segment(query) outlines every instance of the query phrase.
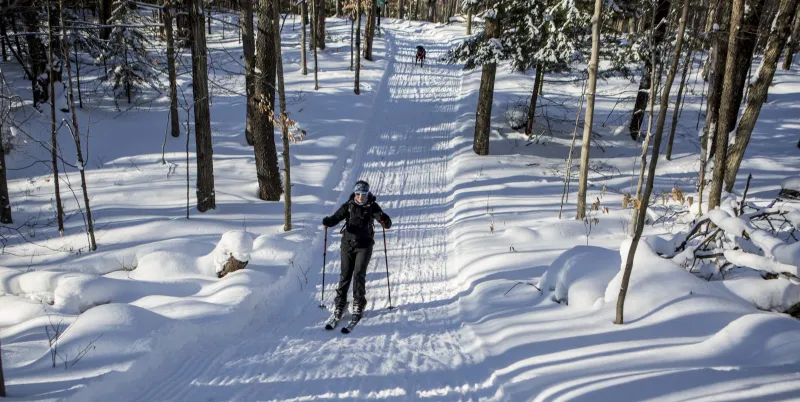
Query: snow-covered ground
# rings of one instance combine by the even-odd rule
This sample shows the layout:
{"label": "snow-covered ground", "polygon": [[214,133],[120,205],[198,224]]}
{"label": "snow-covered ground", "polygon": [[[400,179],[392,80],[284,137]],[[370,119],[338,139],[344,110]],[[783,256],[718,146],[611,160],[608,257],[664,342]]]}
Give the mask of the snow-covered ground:
{"label": "snow-covered ground", "polygon": [[[589,197],[607,208],[589,213],[599,221],[591,226],[573,220],[575,184],[559,221],[564,165],[582,87],[560,76],[546,83],[541,105],[552,119],[537,121],[539,131],[549,126],[558,134],[529,145],[525,137],[509,130],[503,117],[507,105],[527,99],[533,77],[498,68],[491,156],[475,156],[471,147],[480,71],[464,71],[436,60],[463,36],[464,27],[384,19],[373,62],[363,61],[361,96],[354,95],[349,62],[349,27],[342,19],[328,18],[328,49],[320,54],[320,91],[313,91],[313,74],[300,75],[299,30],[288,17],[283,34],[289,112],[310,135],[292,146],[293,231],[283,232],[283,204],[257,200],[252,151],[244,142],[243,78],[225,71],[241,71],[239,43],[216,29],[210,40],[217,81],[212,109],[217,210],[186,217],[186,137],[166,139],[166,165],[160,162],[167,116],[165,98],[119,115],[108,100],[89,106],[80,116],[91,123],[90,162],[86,170],[98,234],[98,251],[87,252],[82,220],[71,192],[61,186],[70,220],[62,237],[54,230],[51,179],[44,164],[9,172],[13,212],[21,232],[10,238],[0,258],[0,333],[9,400],[364,400],[659,400],[799,400],[800,389],[800,322],[786,315],[758,310],[746,295],[747,282],[702,280],[655,253],[659,240],[653,236],[639,246],[626,304],[626,325],[613,324],[631,210],[621,208],[622,193],[635,183],[632,162],[641,149],[621,130],[629,108],[615,105],[620,91],[634,91],[638,83],[616,80],[600,83],[595,128],[602,136],[592,151],[594,163]],[[330,312],[319,308],[323,270],[321,218],[335,211],[357,179],[366,179],[395,226],[386,231],[386,254],[380,231],[367,278],[368,307],[365,318],[349,336],[321,329]],[[792,113],[800,99],[797,72],[778,72],[739,176],[755,175],[747,198],[759,203],[773,199],[784,177],[800,174],[796,144],[800,117]],[[680,123],[673,161],[660,161],[656,192],[679,187],[691,194],[697,170],[696,122],[701,82],[696,80]],[[324,304],[331,306],[339,271],[338,232],[328,233]],[[25,167],[45,151],[30,143],[8,157],[9,167]],[[230,254],[250,261],[246,268],[217,280],[217,265]],[[686,225],[668,219],[647,229],[650,234],[671,235]],[[422,43],[429,54],[424,69],[412,65],[414,48]],[[31,131],[44,140],[49,135],[47,121],[33,118]],[[78,190],[76,169],[67,168],[73,189]],[[68,132],[61,132],[63,153],[67,156]],[[47,341],[59,329],[57,346]]]}

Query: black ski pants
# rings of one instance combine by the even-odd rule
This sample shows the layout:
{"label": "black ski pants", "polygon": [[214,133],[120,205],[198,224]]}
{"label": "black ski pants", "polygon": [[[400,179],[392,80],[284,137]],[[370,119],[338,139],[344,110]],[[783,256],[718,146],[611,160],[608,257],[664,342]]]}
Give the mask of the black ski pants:
{"label": "black ski pants", "polygon": [[352,280],[353,282],[353,297],[355,306],[359,307],[362,312],[367,303],[366,298],[366,276],[367,270],[371,257],[373,247],[371,245],[367,246],[354,245],[345,239],[341,245],[341,272],[339,284],[336,292],[335,305],[343,309],[347,303],[347,294]]}

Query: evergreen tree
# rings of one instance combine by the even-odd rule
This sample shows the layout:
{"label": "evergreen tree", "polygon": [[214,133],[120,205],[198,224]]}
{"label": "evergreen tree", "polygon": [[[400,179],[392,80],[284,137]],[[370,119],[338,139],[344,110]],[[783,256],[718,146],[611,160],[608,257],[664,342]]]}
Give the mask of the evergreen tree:
{"label": "evergreen tree", "polygon": [[146,20],[137,11],[135,3],[129,0],[114,0],[112,10],[111,21],[114,26],[111,31],[105,55],[106,61],[110,71],[115,97],[125,95],[129,104],[132,99],[132,93],[140,87],[146,85],[156,89],[157,81],[156,72],[146,49],[153,45],[140,28],[135,26],[145,24]]}

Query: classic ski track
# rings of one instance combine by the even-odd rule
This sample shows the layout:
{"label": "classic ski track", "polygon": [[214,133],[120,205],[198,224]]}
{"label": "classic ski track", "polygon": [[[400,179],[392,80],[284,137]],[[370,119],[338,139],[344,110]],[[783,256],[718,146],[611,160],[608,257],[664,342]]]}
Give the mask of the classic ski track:
{"label": "classic ski track", "polygon": [[[341,324],[333,331],[324,331],[323,325],[329,313],[318,310],[318,292],[308,292],[308,302],[296,307],[294,319],[279,320],[258,319],[230,343],[218,342],[219,350],[185,359],[169,376],[154,382],[138,400],[294,400],[319,398],[324,394],[360,399],[383,392],[406,399],[419,397],[417,392],[460,384],[456,369],[468,359],[460,349],[458,340],[457,299],[448,284],[447,249],[448,230],[447,147],[454,126],[457,98],[461,93],[461,73],[457,67],[438,65],[434,60],[444,53],[446,45],[401,32],[390,32],[387,39],[394,42],[394,60],[389,63],[388,96],[379,93],[364,141],[363,155],[353,157],[357,164],[339,186],[346,189],[359,177],[368,181],[386,212],[392,215],[395,226],[387,234],[392,303],[397,308],[389,313],[383,238],[379,225],[376,231],[376,243],[367,278],[368,304],[364,320],[347,336],[340,333]],[[331,309],[335,283],[339,270],[338,234],[329,239],[327,271],[326,303]],[[415,47],[421,41],[428,51],[428,63],[423,69],[412,64]],[[392,107],[397,102],[406,103],[401,107]],[[342,322],[350,321],[347,313]]]}

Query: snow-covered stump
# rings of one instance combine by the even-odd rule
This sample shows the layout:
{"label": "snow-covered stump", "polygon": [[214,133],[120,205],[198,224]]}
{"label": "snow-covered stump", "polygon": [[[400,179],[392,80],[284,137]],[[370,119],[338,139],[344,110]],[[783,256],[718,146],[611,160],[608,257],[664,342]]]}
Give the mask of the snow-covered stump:
{"label": "snow-covered stump", "polygon": [[253,248],[253,240],[251,235],[244,231],[231,231],[224,233],[216,247],[211,254],[214,262],[215,270],[218,278],[222,278],[228,274],[236,271],[245,268],[249,262],[251,253]]}
{"label": "snow-covered stump", "polygon": [[221,271],[217,272],[218,278],[221,278],[228,274],[244,268],[246,267],[249,261],[240,261],[236,259],[232,254],[228,259],[223,266]]}

